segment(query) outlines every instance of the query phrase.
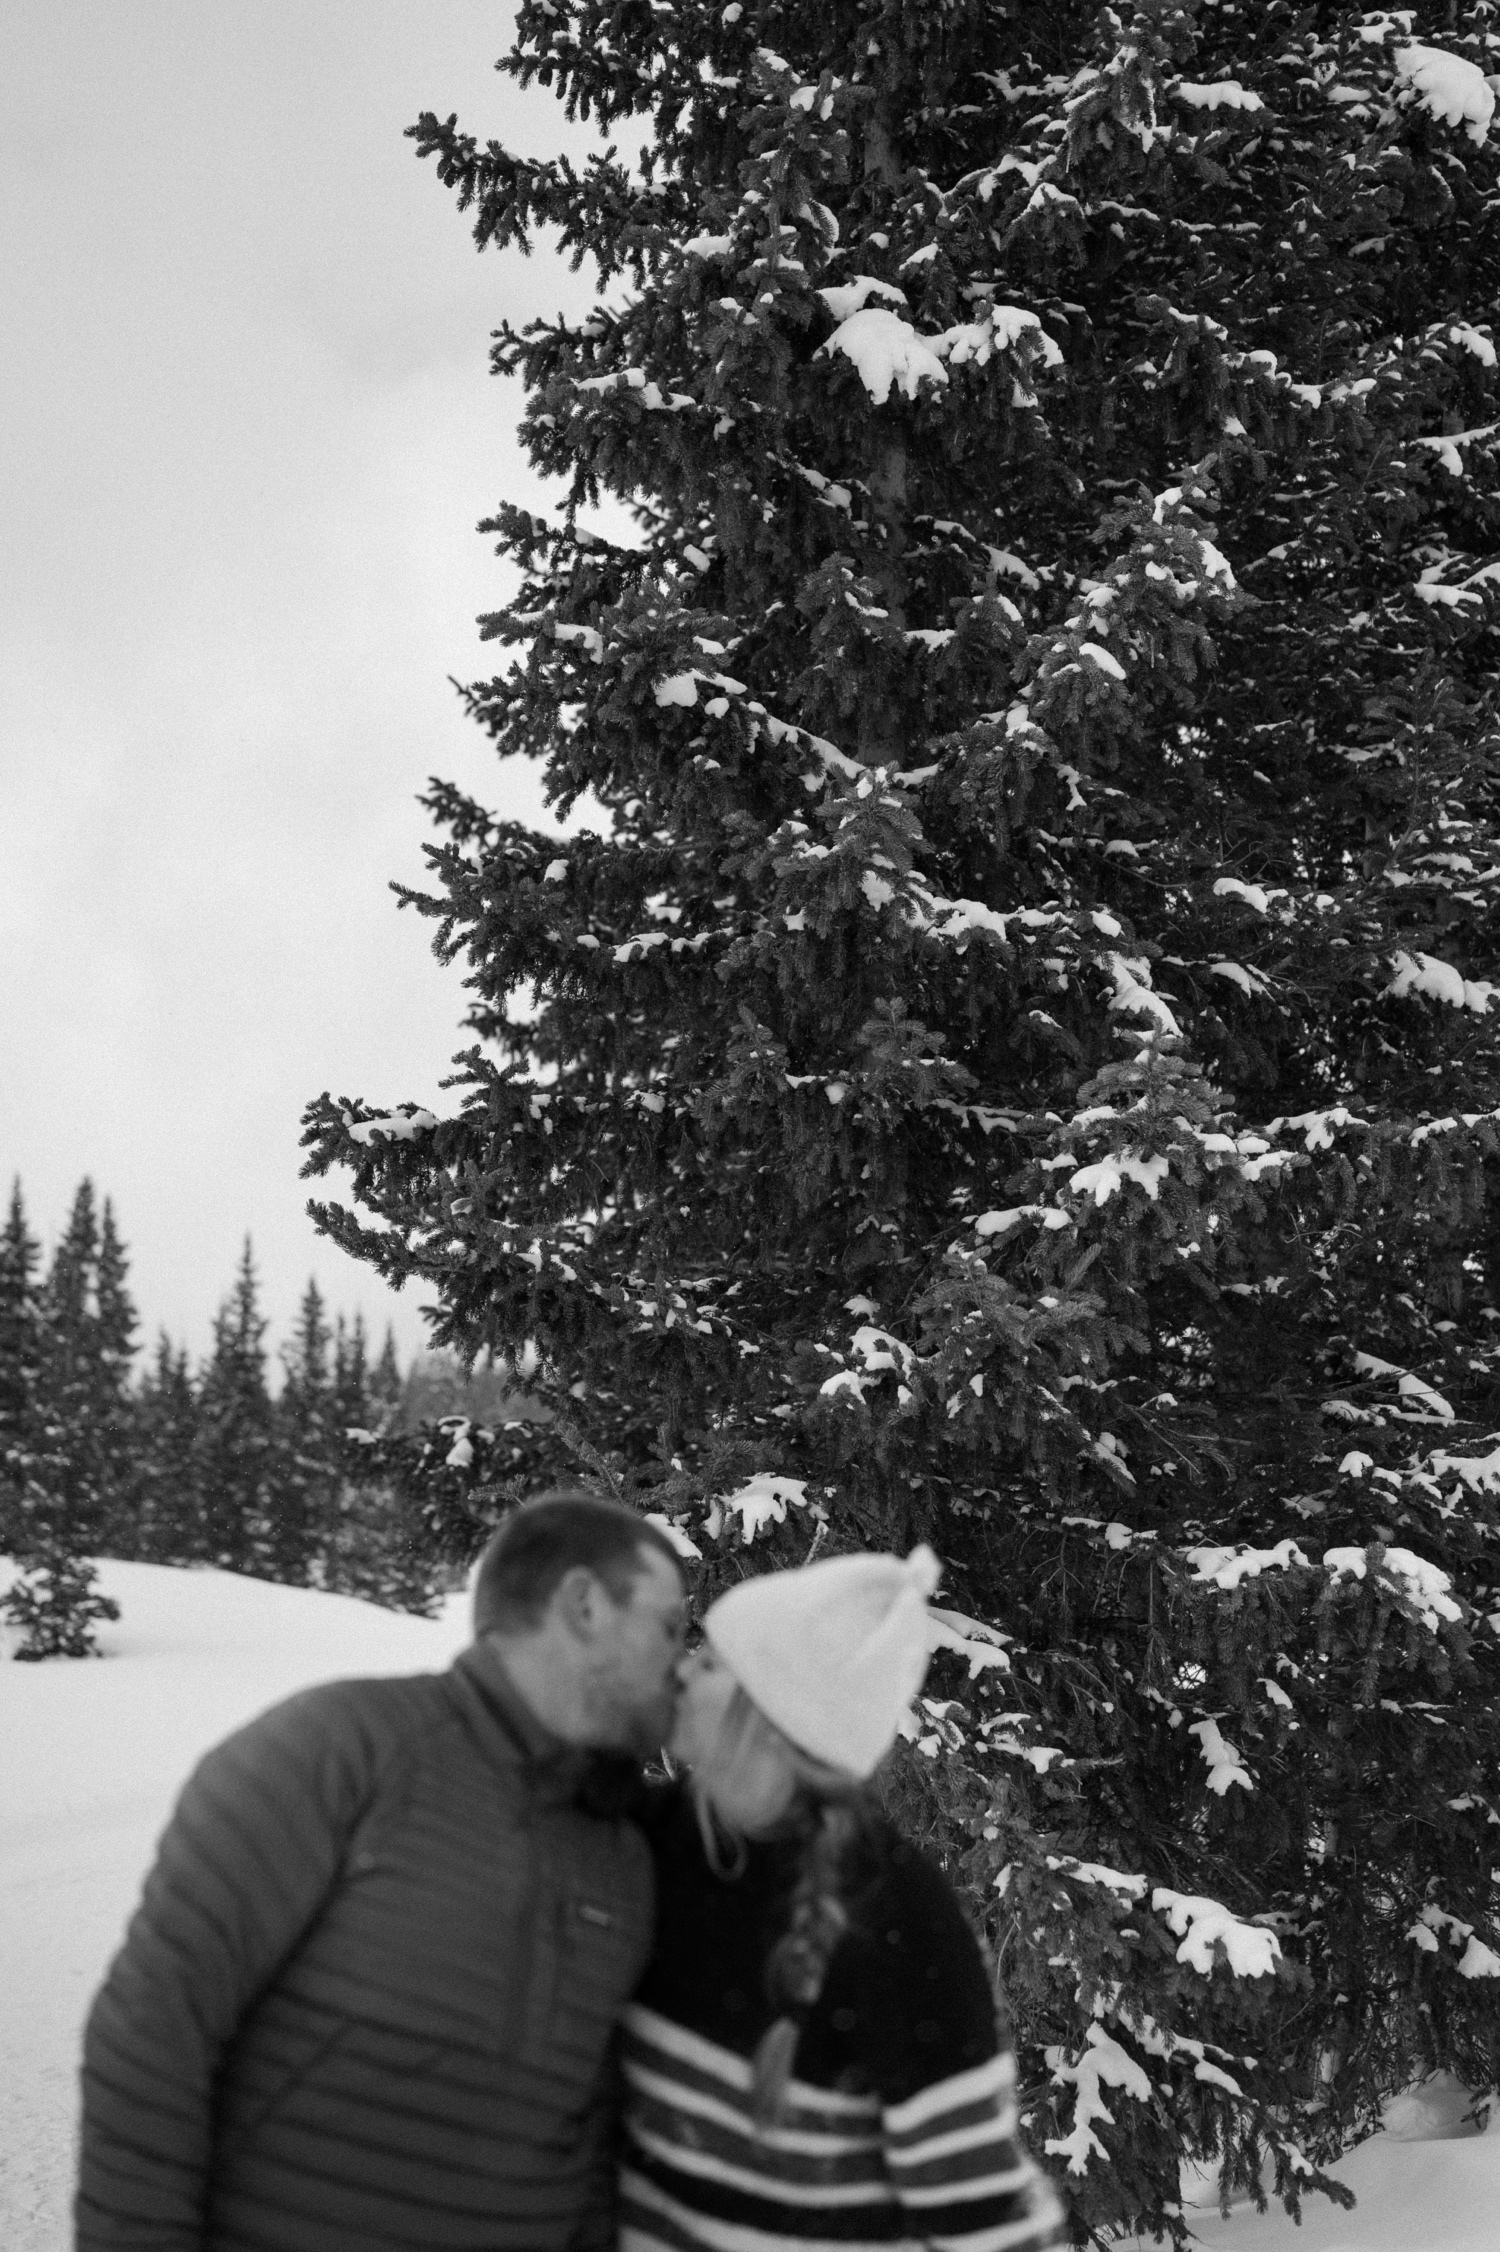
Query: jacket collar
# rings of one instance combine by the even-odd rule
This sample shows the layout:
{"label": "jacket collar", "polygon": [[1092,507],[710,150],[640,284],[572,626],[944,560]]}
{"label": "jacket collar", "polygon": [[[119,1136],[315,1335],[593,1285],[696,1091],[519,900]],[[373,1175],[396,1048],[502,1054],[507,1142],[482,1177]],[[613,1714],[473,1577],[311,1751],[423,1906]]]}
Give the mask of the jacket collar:
{"label": "jacket collar", "polygon": [[472,1643],[453,1660],[448,1679],[479,1742],[493,1764],[522,1773],[536,1793],[550,1802],[576,1803],[588,1812],[609,1820],[636,1811],[641,1796],[641,1766],[633,1756],[572,1745],[557,1737],[537,1716],[518,1690],[493,1642],[483,1638]]}
{"label": "jacket collar", "polygon": [[469,1645],[454,1660],[449,1674],[478,1737],[491,1759],[508,1767],[525,1769],[536,1786],[548,1787],[548,1795],[571,1796],[587,1764],[589,1754],[557,1737],[536,1715],[516,1687],[493,1643],[483,1638]]}

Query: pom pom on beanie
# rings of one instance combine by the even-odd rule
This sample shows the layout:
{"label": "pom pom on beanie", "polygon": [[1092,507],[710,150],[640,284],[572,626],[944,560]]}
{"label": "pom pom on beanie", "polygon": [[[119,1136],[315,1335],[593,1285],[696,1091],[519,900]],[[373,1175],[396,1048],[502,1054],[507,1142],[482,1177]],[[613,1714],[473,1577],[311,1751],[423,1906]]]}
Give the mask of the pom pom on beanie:
{"label": "pom pom on beanie", "polygon": [[745,1580],[717,1600],[704,1617],[705,1638],[760,1711],[803,1753],[861,1779],[871,1775],[895,1739],[903,1717],[924,1679],[932,1650],[926,1600],[935,1590],[942,1570],[932,1550],[923,1544],[903,1560],[891,1555],[849,1554]]}

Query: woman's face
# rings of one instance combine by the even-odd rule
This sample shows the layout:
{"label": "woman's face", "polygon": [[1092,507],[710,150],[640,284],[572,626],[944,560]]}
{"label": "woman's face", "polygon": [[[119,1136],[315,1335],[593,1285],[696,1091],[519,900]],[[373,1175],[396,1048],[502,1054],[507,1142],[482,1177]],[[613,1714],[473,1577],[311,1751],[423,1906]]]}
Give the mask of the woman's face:
{"label": "woman's face", "polygon": [[682,1686],[670,1748],[673,1757],[687,1765],[718,1812],[734,1828],[751,1835],[778,1822],[793,1802],[799,1782],[789,1745],[768,1723],[735,1733],[736,1739],[726,1752],[725,1721],[738,1687],[735,1677],[706,1642],[683,1660],[678,1671]]}
{"label": "woman's face", "polygon": [[673,1757],[690,1767],[698,1767],[711,1757],[737,1685],[734,1677],[706,1641],[680,1661],[677,1674],[681,1687],[669,1749]]}

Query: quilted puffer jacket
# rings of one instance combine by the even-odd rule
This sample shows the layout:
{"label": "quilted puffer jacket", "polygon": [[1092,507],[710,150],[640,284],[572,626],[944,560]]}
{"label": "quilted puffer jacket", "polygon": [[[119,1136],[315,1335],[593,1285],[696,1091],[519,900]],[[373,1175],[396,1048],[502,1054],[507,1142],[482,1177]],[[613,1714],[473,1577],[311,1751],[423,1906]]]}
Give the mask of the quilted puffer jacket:
{"label": "quilted puffer jacket", "polygon": [[597,1764],[547,1736],[515,1693],[493,1648],[476,1643],[443,1675],[333,1683],[287,1700],[211,1751],[184,1788],[123,1945],[92,2008],[85,2039],[76,2246],[86,2252],[570,2252],[612,2242],[613,2031],[651,1944],[651,1875],[646,1845],[632,1821],[598,1810]]}

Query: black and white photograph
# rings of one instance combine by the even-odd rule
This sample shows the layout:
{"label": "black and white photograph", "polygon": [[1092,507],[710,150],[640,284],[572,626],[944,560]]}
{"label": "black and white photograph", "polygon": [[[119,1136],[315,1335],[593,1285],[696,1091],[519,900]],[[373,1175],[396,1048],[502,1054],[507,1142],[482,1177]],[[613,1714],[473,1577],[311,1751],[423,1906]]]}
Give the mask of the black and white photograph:
{"label": "black and white photograph", "polygon": [[1495,2252],[1500,2194],[1500,1125],[1500,0],[1378,9],[1277,0],[14,0],[0,107],[0,2241],[21,2252]]}

